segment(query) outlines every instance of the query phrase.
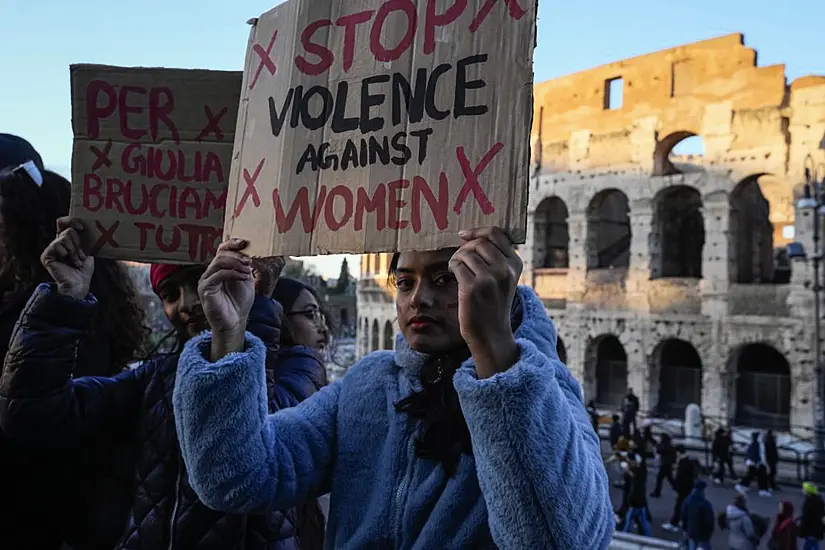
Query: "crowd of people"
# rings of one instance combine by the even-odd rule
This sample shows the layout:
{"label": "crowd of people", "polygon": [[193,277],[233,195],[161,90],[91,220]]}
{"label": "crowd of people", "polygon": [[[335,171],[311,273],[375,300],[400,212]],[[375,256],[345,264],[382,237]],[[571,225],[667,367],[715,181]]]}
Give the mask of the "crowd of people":
{"label": "crowd of people", "polygon": [[[675,445],[669,433],[662,433],[657,440],[649,423],[637,430],[638,399],[630,388],[622,404],[621,414],[613,414],[608,436],[612,452],[605,462],[614,466],[617,481],[613,484],[621,490],[621,503],[615,514],[616,526],[627,533],[636,529],[639,534],[651,536],[651,516],[647,497],[659,498],[666,480],[676,495],[671,518],[661,526],[665,530],[682,534],[685,548],[709,550],[716,526],[727,531],[727,548],[734,550],[756,550],[765,538],[771,550],[797,550],[801,540],[803,550],[817,550],[825,537],[825,504],[815,484],[803,483],[805,498],[800,515],[796,516],[792,501],[782,501],[773,522],[749,511],[746,494],[756,481],[759,497],[770,497],[778,489],[776,478],[779,455],[776,439],[772,431],[753,432],[744,452],[745,476],[737,477],[733,466],[734,446],[732,432],[723,426],[716,430],[711,447],[713,465],[709,472],[713,484],[723,485],[726,471],[735,482],[735,496],[732,502],[717,514],[705,494],[707,486],[701,465],[682,444]],[[648,464],[655,459],[658,463],[654,489],[647,494]],[[599,415],[595,403],[589,402],[588,409],[594,427],[598,430]]]}
{"label": "crowd of people", "polygon": [[327,384],[323,358],[334,331],[314,288],[280,275],[283,258],[249,258],[244,240],[227,239],[209,265],[151,265],[150,281],[174,330],[172,351],[144,350],[148,334],[130,277],[117,262],[91,256],[83,246],[84,223],[68,217],[71,182],[45,168],[41,157],[24,138],[0,133],[0,340],[5,347],[0,394],[0,486],[7,508],[0,516],[0,548],[53,550],[210,549],[510,548],[607,549],[614,529],[606,471],[576,382],[557,356],[555,327],[531,289],[516,286],[523,265],[506,234],[494,227],[463,231],[464,246],[434,251],[395,253],[391,265],[400,330],[395,351],[374,352],[352,367],[342,380]]}

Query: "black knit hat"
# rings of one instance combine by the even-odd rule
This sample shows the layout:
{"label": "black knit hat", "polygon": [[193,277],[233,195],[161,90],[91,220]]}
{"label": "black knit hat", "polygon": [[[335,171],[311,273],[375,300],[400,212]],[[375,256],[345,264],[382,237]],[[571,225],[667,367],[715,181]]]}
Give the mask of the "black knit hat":
{"label": "black knit hat", "polygon": [[280,277],[271,297],[281,304],[285,313],[290,313],[298,297],[302,290],[307,290],[311,293],[313,292],[312,288],[300,281],[289,277]]}
{"label": "black knit hat", "polygon": [[28,141],[18,136],[4,133],[0,133],[0,170],[8,168],[14,168],[28,161],[33,161],[39,170],[43,171],[44,167],[42,159],[40,155]]}

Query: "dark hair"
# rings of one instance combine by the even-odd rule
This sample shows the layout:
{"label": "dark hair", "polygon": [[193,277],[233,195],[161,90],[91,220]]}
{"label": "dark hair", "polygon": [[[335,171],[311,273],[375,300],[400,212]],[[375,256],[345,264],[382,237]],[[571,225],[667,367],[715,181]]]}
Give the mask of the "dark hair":
{"label": "dark hair", "polygon": [[675,449],[678,454],[683,454],[687,452],[684,444],[680,444],[675,446]]}
{"label": "dark hair", "polygon": [[[456,471],[462,454],[473,455],[471,436],[452,381],[453,374],[460,361],[455,361],[456,365],[449,365],[444,358],[434,358],[421,369],[422,391],[413,393],[396,403],[395,408],[397,412],[406,413],[413,419],[422,421],[424,425],[424,433],[415,441],[416,457],[433,460],[440,462],[447,475],[452,477]],[[396,252],[392,256],[388,270],[388,282],[394,285],[400,253]]]}
{"label": "dark hair", "polygon": [[[303,290],[310,292],[317,302],[319,310],[323,316],[327,330],[329,351],[331,355],[334,351],[334,343],[337,332],[337,327],[334,321],[320,296],[314,287],[300,280],[283,277],[278,281],[285,280],[290,280],[295,281],[296,285],[294,285],[296,289],[300,284],[300,289],[298,293]],[[289,312],[284,307],[281,332],[281,345],[285,347],[290,347],[296,345],[294,337],[289,329]],[[272,297],[276,300],[279,288],[277,284]],[[292,298],[297,299],[297,295]]]}
{"label": "dark hair", "polygon": [[[37,285],[51,280],[40,262],[40,256],[56,235],[56,221],[69,214],[71,183],[58,174],[47,170],[42,171],[42,185],[38,186],[25,171],[19,170],[0,172],[0,216],[3,222],[0,237],[0,286],[15,295],[27,298]],[[138,304],[137,295],[131,279],[114,260],[96,259],[90,290],[100,300],[101,311],[96,320],[93,332],[99,337],[108,339],[110,343],[112,372],[120,371],[134,359],[148,331],[144,322],[145,314]]]}

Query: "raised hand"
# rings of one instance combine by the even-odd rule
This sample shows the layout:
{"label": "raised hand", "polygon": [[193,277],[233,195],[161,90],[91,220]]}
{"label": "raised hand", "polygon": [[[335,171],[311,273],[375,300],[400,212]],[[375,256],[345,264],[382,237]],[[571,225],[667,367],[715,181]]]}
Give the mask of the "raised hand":
{"label": "raised hand", "polygon": [[85,299],[88,295],[91,281],[94,271],[94,258],[86,254],[82,249],[80,233],[85,230],[82,222],[66,217],[57,220],[57,236],[46,248],[41,255],[41,262],[56,284],[58,293],[78,299]]}
{"label": "raised hand", "polygon": [[522,260],[516,253],[508,236],[500,228],[481,228],[461,232],[460,236],[466,241],[452,257],[449,266],[458,281],[458,315],[461,334],[473,355],[479,378],[485,378],[509,368],[517,360],[518,350],[511,327],[510,314],[517,284],[523,268]]}
{"label": "raised hand", "polygon": [[238,351],[242,348],[248,315],[254,300],[255,291],[251,265],[253,260],[241,252],[247,245],[246,241],[239,239],[230,239],[219,246],[216,255],[200,279],[198,287],[198,291],[204,314],[212,330],[212,349],[213,361],[232,351]]}

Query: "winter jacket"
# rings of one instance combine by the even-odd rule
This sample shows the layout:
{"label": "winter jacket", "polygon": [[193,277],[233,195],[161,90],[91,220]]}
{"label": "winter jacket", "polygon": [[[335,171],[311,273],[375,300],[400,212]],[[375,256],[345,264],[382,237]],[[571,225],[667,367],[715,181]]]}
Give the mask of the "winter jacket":
{"label": "winter jacket", "polygon": [[795,521],[793,504],[787,501],[782,503],[782,512],[776,516],[771,536],[771,540],[774,545],[775,550],[798,550],[797,526]]}
{"label": "winter jacket", "polygon": [[690,539],[698,541],[707,541],[711,540],[715,526],[715,517],[713,508],[710,502],[705,495],[706,483],[698,479],[691,494],[686,499],[683,505],[682,517],[683,529]]}
{"label": "winter jacket", "polygon": [[619,440],[622,436],[623,432],[623,428],[621,422],[615,422],[611,424],[609,432],[609,436],[611,447],[615,447]]}
{"label": "winter jacket", "polygon": [[677,465],[673,486],[675,491],[679,494],[685,495],[689,495],[692,490],[698,473],[696,461],[688,456],[683,456],[679,461]]}
{"label": "winter jacket", "polygon": [[728,538],[728,546],[729,550],[756,550],[758,546],[759,540],[754,529],[753,523],[748,512],[733,505],[728,505],[726,510],[727,526],[729,531]]}
{"label": "winter jacket", "polygon": [[[12,351],[8,354],[0,387],[0,422],[8,435],[45,446],[77,448],[96,441],[129,440],[134,448],[133,489],[130,509],[120,522],[122,535],[115,548],[120,550],[165,548],[202,550],[297,549],[293,526],[296,520],[293,510],[256,516],[215,512],[200,502],[191,486],[177,440],[171,403],[179,356],[157,356],[137,368],[111,378],[90,377],[73,379],[75,342],[89,329],[98,305],[93,296],[78,300],[59,295],[51,286],[41,284],[28,303],[13,338]],[[272,411],[299,403],[324,383],[324,367],[309,348],[291,348],[278,354],[280,306],[269,298],[258,297],[250,314],[249,327],[269,344],[269,351],[262,346],[262,365],[260,386],[262,405]]]}
{"label": "winter jacket", "polygon": [[623,400],[622,409],[623,413],[629,416],[637,415],[640,405],[637,395],[633,395],[626,395]]}
{"label": "winter jacket", "polygon": [[630,476],[625,478],[627,497],[627,504],[632,508],[644,508],[647,506],[646,493],[646,488],[647,468],[640,463],[631,467]]}
{"label": "winter jacket", "polygon": [[711,451],[713,456],[719,458],[726,458],[730,455],[732,443],[732,439],[730,435],[717,430],[714,437]]}
{"label": "winter jacket", "polygon": [[[35,548],[39,550],[57,550],[66,541],[76,544],[76,550],[100,548],[109,550],[117,539],[110,529],[125,512],[123,502],[128,496],[130,483],[121,466],[113,463],[129,450],[124,447],[108,444],[83,452],[66,449],[43,449],[42,445],[13,440],[0,431],[0,494],[8,505],[0,515],[0,548]],[[78,376],[111,374],[111,347],[108,339],[96,337],[93,333],[85,335],[78,344]],[[10,350],[13,356],[21,353],[20,347],[11,343],[13,330],[31,294],[26,291],[19,293],[5,293],[0,303],[0,358],[4,358]],[[91,500],[97,496],[109,502],[106,507],[97,506]]]}
{"label": "winter jacket", "polygon": [[472,439],[473,455],[461,455],[455,475],[449,478],[440,462],[415,457],[415,443],[424,424],[396,411],[394,404],[421,388],[420,371],[429,358],[413,351],[399,334],[395,351],[373,352],[349,369],[348,373],[299,406],[268,416],[261,393],[262,346],[254,336],[247,335],[244,351],[211,363],[204,354],[211,344],[209,333],[186,343],[174,394],[177,424],[192,483],[202,500],[215,509],[240,512],[268,506],[288,507],[306,498],[331,492],[326,548],[340,550],[376,548],[457,550],[461,548],[544,549],[608,549],[615,525],[599,444],[584,407],[579,386],[556,353],[556,331],[542,304],[530,288],[520,287],[517,294],[522,318],[513,322],[520,358],[508,370],[479,381],[471,357],[452,378]]}
{"label": "winter jacket", "polygon": [[746,464],[754,466],[763,465],[767,464],[766,460],[764,443],[758,434],[754,434],[751,441],[746,450],[745,454]]}
{"label": "winter jacket", "polygon": [[779,454],[775,437],[771,435],[766,435],[764,439],[764,457],[766,465],[774,467],[779,463]]}
{"label": "winter jacket", "polygon": [[825,526],[822,519],[825,514],[825,503],[819,495],[806,495],[802,505],[801,516],[799,526],[799,537],[804,538],[814,538],[819,541],[825,539]]}
{"label": "winter jacket", "polygon": [[668,441],[664,441],[658,445],[657,450],[661,460],[661,468],[667,470],[671,470],[675,464],[678,456],[675,448],[669,440]]}

